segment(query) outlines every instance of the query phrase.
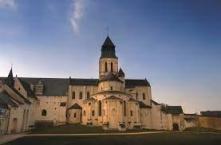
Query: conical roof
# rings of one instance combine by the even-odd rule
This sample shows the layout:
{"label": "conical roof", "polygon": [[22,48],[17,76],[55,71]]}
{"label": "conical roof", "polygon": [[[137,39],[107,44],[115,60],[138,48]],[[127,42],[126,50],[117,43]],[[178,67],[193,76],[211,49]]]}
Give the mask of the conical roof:
{"label": "conical roof", "polygon": [[102,46],[102,48],[106,47],[115,48],[115,46],[109,36],[107,36]]}
{"label": "conical roof", "polygon": [[14,81],[12,67],[8,75],[8,76],[5,81],[5,82],[9,87],[13,88],[14,86]]}
{"label": "conical roof", "polygon": [[125,74],[121,68],[120,69],[118,73],[119,78],[120,77],[124,77],[125,75]]}
{"label": "conical roof", "polygon": [[107,36],[102,46],[101,53],[101,58],[117,58],[115,52],[115,46],[111,40],[109,36]]}

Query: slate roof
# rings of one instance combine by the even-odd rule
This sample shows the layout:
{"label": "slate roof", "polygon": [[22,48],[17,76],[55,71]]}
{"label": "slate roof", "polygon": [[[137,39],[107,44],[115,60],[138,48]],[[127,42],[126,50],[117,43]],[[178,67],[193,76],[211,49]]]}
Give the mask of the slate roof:
{"label": "slate roof", "polygon": [[[14,88],[10,88],[21,98],[22,98],[23,101],[28,104],[31,104],[31,102],[21,94],[15,89]],[[16,99],[16,101],[17,101],[17,100]]]}
{"label": "slate roof", "polygon": [[167,113],[176,115],[184,113],[183,112],[183,110],[181,106],[164,106],[160,109],[163,111]]}
{"label": "slate roof", "polygon": [[[41,80],[44,85],[44,90],[43,95],[46,96],[65,96],[67,95],[68,85],[76,85],[93,86],[97,86],[99,81],[99,79],[91,79],[73,78],[69,78],[71,79],[65,78],[30,78],[22,77],[18,79],[22,82],[22,83],[25,88],[28,92],[30,94],[32,94],[30,85],[32,84],[35,85]],[[125,82],[125,87],[128,88],[132,88],[138,86],[150,86],[149,82],[145,79],[126,79]],[[0,77],[4,82],[4,79],[7,77]]]}
{"label": "slate roof", "polygon": [[118,76],[121,77],[125,77],[125,74],[121,68],[120,69],[118,73]]}
{"label": "slate roof", "polygon": [[108,90],[104,91],[98,92],[94,94],[91,95],[102,94],[110,93],[113,94],[121,94],[131,96],[133,95],[129,94],[128,94],[124,92],[111,90]]}
{"label": "slate roof", "polygon": [[151,108],[151,106],[147,105],[141,101],[139,101],[139,107],[142,108]]}
{"label": "slate roof", "polygon": [[152,103],[156,105],[161,105],[161,104],[153,100],[151,100],[151,104]]}
{"label": "slate roof", "polygon": [[[8,106],[6,102],[5,104],[5,102],[1,100],[1,97],[0,100],[0,108],[8,109]],[[1,112],[0,111],[0,113],[1,113]]]}
{"label": "slate roof", "polygon": [[202,111],[200,112],[202,116],[211,117],[217,117],[221,118],[221,111]]}
{"label": "slate roof", "polygon": [[111,40],[109,36],[108,35],[104,42],[102,46],[101,53],[101,58],[117,58],[115,52],[115,46]]}
{"label": "slate roof", "polygon": [[76,103],[70,107],[69,110],[72,109],[82,109],[82,107],[78,104]]}
{"label": "slate roof", "polygon": [[108,99],[115,100],[122,100],[122,99],[115,96],[110,96],[104,99],[110,100]]}
{"label": "slate roof", "polygon": [[62,78],[19,78],[22,80],[30,84],[36,85],[37,84],[39,80],[41,80],[44,86],[44,90],[43,95],[46,96],[66,96],[67,94],[68,86],[69,82],[68,79]]}
{"label": "slate roof", "polygon": [[19,79],[22,84],[24,88],[27,92],[27,94],[29,97],[33,97],[33,98],[37,99],[34,92],[31,88],[30,84],[25,81],[21,79]]}
{"label": "slate roof", "polygon": [[150,83],[145,79],[126,79],[125,82],[125,87],[128,88],[133,88],[137,86],[146,86],[150,87]]}
{"label": "slate roof", "polygon": [[2,103],[3,105],[3,103],[6,104],[10,105],[14,107],[18,107],[18,105],[17,104],[13,102],[13,100],[7,93],[3,91],[4,92],[0,92],[0,99]]}
{"label": "slate roof", "polygon": [[99,81],[98,79],[84,79],[73,78],[69,79],[70,86],[71,85],[80,85],[93,86],[97,86]]}

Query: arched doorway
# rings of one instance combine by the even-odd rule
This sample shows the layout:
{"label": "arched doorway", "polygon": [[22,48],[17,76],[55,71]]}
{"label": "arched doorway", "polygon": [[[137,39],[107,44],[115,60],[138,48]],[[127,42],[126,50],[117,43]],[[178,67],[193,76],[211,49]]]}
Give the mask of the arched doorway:
{"label": "arched doorway", "polygon": [[173,123],[173,129],[174,131],[178,131],[179,129],[179,125],[177,123]]}
{"label": "arched doorway", "polygon": [[15,133],[17,132],[17,118],[13,118],[12,127],[12,131],[10,132]]}
{"label": "arched doorway", "polygon": [[116,120],[117,116],[116,117],[117,112],[116,114],[116,109],[114,108],[112,108],[111,113],[109,125],[110,128],[118,128],[118,121]]}

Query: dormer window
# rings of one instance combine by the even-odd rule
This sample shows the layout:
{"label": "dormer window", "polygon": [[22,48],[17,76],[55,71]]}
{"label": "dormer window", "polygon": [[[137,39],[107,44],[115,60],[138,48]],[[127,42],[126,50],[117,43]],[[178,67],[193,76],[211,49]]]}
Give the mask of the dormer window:
{"label": "dormer window", "polygon": [[40,79],[37,84],[35,86],[35,94],[38,95],[43,95],[44,87],[44,85],[42,81]]}

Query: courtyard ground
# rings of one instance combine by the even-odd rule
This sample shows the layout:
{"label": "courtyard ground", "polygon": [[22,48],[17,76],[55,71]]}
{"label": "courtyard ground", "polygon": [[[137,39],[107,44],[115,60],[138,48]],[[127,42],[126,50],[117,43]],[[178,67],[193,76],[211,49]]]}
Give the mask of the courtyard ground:
{"label": "courtyard ground", "polygon": [[220,145],[221,143],[221,134],[219,133],[202,133],[180,132],[166,132],[164,133],[147,134],[143,135],[136,135],[114,136],[62,136],[28,136],[21,138],[15,140],[7,143],[4,145],[59,145],[148,145],[146,144],[153,145]]}
{"label": "courtyard ground", "polygon": [[[77,124],[73,125],[64,125],[53,127],[46,128],[36,129],[31,132],[31,134],[74,134],[91,133],[108,133],[119,132],[121,131],[113,130],[103,130],[102,127],[88,126]],[[142,132],[153,131],[155,130],[139,129],[134,129],[132,130],[128,130],[125,132]]]}

